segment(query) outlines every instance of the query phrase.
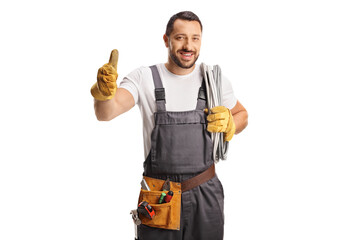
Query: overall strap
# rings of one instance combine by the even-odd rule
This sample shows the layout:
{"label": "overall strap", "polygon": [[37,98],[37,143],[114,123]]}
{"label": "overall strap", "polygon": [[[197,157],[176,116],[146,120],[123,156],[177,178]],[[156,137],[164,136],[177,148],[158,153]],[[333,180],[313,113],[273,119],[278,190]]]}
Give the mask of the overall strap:
{"label": "overall strap", "polygon": [[152,70],[152,75],[154,83],[155,89],[155,97],[156,101],[157,109],[158,112],[162,111],[166,111],[165,101],[166,103],[165,96],[165,90],[163,87],[161,79],[156,65],[152,65],[154,66],[150,66],[151,72]]}
{"label": "overall strap", "polygon": [[206,100],[206,93],[205,80],[203,79],[201,87],[199,89],[197,103],[196,110],[203,110],[207,107]]}

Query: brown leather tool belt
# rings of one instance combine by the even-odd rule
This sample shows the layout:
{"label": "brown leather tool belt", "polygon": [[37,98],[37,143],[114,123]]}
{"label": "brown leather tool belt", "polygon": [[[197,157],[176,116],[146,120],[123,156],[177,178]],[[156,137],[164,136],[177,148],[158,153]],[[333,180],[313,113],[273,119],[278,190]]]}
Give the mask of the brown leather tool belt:
{"label": "brown leather tool belt", "polygon": [[156,179],[144,176],[144,178],[149,186],[150,190],[141,189],[138,201],[138,204],[143,201],[147,202],[151,205],[155,212],[155,215],[152,220],[140,214],[139,217],[141,220],[142,224],[152,227],[175,230],[180,230],[181,200],[181,196],[182,192],[186,192],[206,182],[215,176],[215,166],[214,164],[203,172],[191,178],[180,183],[178,182],[169,182],[171,191],[173,191],[173,196],[170,202],[160,204],[158,203],[160,195],[164,192],[163,187],[165,180]]}
{"label": "brown leather tool belt", "polygon": [[208,181],[215,176],[215,163],[208,168],[208,169],[201,173],[189,179],[182,182],[181,183],[181,188],[182,192],[185,192],[202,184]]}

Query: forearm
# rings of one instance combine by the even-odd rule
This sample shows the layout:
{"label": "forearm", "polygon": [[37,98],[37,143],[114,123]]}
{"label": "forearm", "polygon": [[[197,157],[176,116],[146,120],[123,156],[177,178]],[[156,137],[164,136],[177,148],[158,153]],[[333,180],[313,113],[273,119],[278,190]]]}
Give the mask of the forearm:
{"label": "forearm", "polygon": [[112,99],[103,101],[95,100],[94,99],[94,104],[95,114],[98,120],[101,121],[109,121],[123,113],[124,113],[131,109],[135,104],[133,97],[129,91],[123,88],[117,88],[115,95]]}
{"label": "forearm", "polygon": [[236,129],[235,132],[235,134],[239,134],[241,131],[245,129],[248,124],[248,114],[246,110],[241,110],[243,111],[238,112],[235,114],[233,116],[234,121]]}
{"label": "forearm", "polygon": [[114,113],[117,106],[115,99],[113,97],[113,99],[102,101],[101,101],[94,99],[94,106],[95,114],[98,120],[101,121],[108,121],[114,118]]}

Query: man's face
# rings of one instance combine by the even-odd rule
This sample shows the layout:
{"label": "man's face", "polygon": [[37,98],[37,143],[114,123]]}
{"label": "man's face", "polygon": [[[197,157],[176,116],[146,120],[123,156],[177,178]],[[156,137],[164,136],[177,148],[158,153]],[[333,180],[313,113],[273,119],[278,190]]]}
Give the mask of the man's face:
{"label": "man's face", "polygon": [[187,68],[192,68],[199,56],[201,44],[201,27],[198,21],[189,21],[180,19],[176,19],[174,23],[174,28],[169,37],[164,34],[164,39],[165,43],[168,48],[170,58],[178,67],[189,69]]}

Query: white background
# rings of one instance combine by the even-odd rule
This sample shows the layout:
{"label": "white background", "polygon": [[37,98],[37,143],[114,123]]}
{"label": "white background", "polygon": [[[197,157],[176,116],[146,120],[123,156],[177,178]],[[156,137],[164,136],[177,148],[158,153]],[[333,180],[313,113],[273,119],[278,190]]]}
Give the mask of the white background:
{"label": "white background", "polygon": [[0,240],[47,239],[134,239],[133,225],[129,212],[136,207],[142,173],[143,149],[141,116],[137,107],[109,122],[96,121],[90,87],[96,80],[97,69],[108,61],[111,49],[119,49],[119,80],[135,68],[167,61],[167,53],[162,38],[168,18],[181,10],[191,10],[199,16],[204,26],[200,63],[219,64],[232,83],[237,98],[247,108],[249,115],[249,126],[231,141],[228,160],[217,165],[217,171],[225,189],[225,239],[259,240],[330,239],[360,240],[360,192],[359,115],[360,46],[360,9],[356,1],[323,1],[317,0],[285,1],[94,1],[5,1],[0,4],[1,41],[0,48],[1,87],[0,164]]}

